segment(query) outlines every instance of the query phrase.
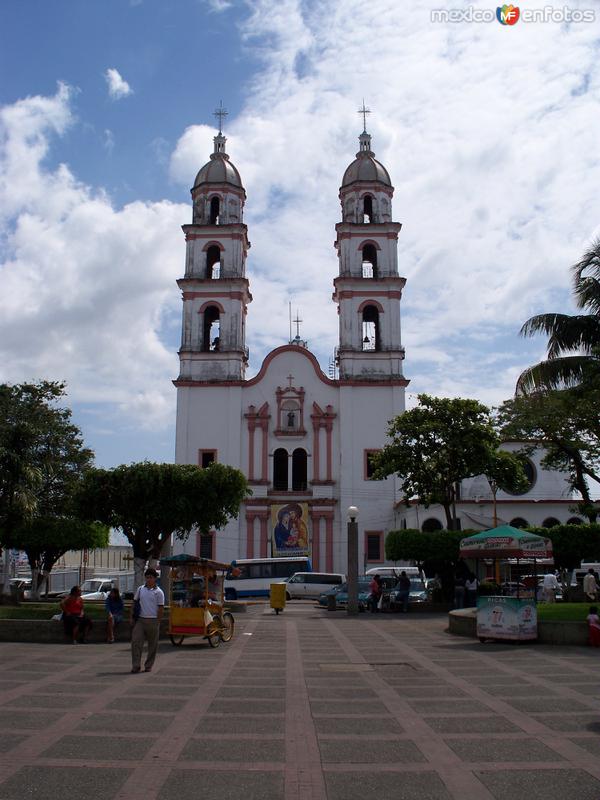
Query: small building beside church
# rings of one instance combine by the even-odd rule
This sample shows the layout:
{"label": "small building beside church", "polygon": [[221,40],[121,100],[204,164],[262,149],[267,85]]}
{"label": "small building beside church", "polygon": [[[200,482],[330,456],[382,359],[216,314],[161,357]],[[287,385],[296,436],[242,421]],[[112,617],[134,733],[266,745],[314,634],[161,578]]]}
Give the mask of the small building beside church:
{"label": "small building beside church", "polygon": [[243,470],[254,493],[242,506],[239,517],[216,534],[193,534],[185,545],[176,542],[175,547],[227,562],[239,558],[308,554],[315,570],[342,571],[346,568],[347,507],[355,504],[360,510],[359,523],[364,562],[382,563],[384,536],[395,524],[395,479],[371,481],[371,456],[385,444],[388,421],[404,410],[407,381],[403,373],[404,349],[401,342],[400,306],[405,279],[398,274],[397,245],[401,224],[392,220],[393,187],[388,172],[371,150],[371,136],[364,130],[359,137],[359,152],[344,172],[339,193],[341,215],[335,231],[339,268],[333,282],[333,299],[340,319],[336,378],[328,377],[300,337],[268,353],[257,375],[247,380],[246,320],[252,299],[245,263],[251,245],[243,216],[246,196],[241,177],[226,151],[226,138],[219,129],[209,161],[198,172],[192,190],[192,223],[183,226],[186,242],[185,275],[178,282],[184,303],[177,396],[176,462],[207,466],[214,460]]}

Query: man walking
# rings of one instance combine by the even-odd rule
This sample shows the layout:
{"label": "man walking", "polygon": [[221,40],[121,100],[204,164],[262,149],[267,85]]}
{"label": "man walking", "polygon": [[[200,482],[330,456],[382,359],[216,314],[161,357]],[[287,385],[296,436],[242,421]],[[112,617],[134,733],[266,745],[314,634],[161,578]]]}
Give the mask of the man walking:
{"label": "man walking", "polygon": [[[157,577],[157,571],[149,567],[145,573],[145,585],[139,587],[134,596],[134,601],[132,605],[130,621],[132,626],[132,673],[139,673],[141,669],[141,662],[144,643],[145,638],[148,642],[148,649],[145,664],[145,672],[150,672],[154,663],[158,646],[160,623],[162,619],[164,608],[164,592],[156,585]],[[135,614],[136,606],[140,615]]]}

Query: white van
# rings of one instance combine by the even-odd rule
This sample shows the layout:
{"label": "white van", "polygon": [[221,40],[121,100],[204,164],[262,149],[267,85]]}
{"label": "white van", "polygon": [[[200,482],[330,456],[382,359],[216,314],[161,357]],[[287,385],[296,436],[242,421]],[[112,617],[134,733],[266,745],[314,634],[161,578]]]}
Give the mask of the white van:
{"label": "white van", "polygon": [[286,581],[286,599],[292,599],[311,598],[318,599],[320,595],[343,583],[346,579],[345,574],[339,574],[312,572],[297,572]]}
{"label": "white van", "polygon": [[378,575],[381,577],[394,577],[399,578],[400,574],[404,571],[408,577],[422,577],[421,571],[415,566],[398,566],[394,567],[390,566],[382,566],[384,567],[371,568],[364,573],[368,576]]}

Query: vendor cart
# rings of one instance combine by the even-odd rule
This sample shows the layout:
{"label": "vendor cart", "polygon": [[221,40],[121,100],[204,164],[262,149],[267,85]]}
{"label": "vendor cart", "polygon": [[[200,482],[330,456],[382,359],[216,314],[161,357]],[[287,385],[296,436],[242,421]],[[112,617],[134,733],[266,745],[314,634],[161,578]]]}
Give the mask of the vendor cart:
{"label": "vendor cart", "polygon": [[207,639],[211,647],[218,647],[221,641],[228,642],[232,639],[234,631],[234,619],[232,614],[224,609],[224,577],[229,565],[187,554],[181,554],[161,559],[161,567],[170,567],[169,633],[172,644],[179,647],[187,636],[200,636]]}
{"label": "vendor cart", "polygon": [[[537,640],[537,579],[532,590],[524,590],[517,574],[516,588],[516,596],[501,594],[486,596],[479,596],[477,602],[477,635],[482,642],[488,639],[515,641]],[[552,559],[552,545],[551,540],[505,525],[464,538],[460,544],[460,557],[467,559],[473,559],[479,562],[492,560],[506,563],[516,559],[517,571],[521,560],[533,563],[534,574],[537,574],[537,559]]]}

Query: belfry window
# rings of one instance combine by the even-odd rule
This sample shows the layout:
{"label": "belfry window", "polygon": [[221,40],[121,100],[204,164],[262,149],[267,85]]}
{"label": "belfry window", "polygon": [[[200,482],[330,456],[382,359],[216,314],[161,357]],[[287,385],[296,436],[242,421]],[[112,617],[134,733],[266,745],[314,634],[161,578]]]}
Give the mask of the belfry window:
{"label": "belfry window", "polygon": [[377,250],[373,244],[366,244],[362,250],[362,278],[372,278],[376,279],[378,277],[377,264]]}
{"label": "belfry window", "polygon": [[366,195],[363,199],[363,222],[371,223],[374,222],[373,207],[373,199],[371,195]]}
{"label": "belfry window", "polygon": [[362,316],[362,351],[379,351],[381,348],[380,336],[379,313],[378,309],[373,305],[368,305],[363,309]]}
{"label": "belfry window", "polygon": [[288,487],[288,451],[282,448],[275,450],[273,457],[273,489],[280,491],[287,491]]}
{"label": "belfry window", "polygon": [[211,200],[210,207],[210,225],[219,225],[220,205],[220,201],[218,197],[214,196]]}
{"label": "belfry window", "polygon": [[220,313],[218,308],[214,306],[209,306],[204,310],[203,327],[203,351],[218,351],[220,348]]}
{"label": "belfry window", "polygon": [[307,488],[307,454],[305,450],[301,448],[297,448],[293,451],[292,458],[292,491],[305,491]]}
{"label": "belfry window", "polygon": [[208,279],[217,279],[220,277],[221,257],[221,252],[218,246],[212,244],[207,251],[207,268],[206,275]]}

